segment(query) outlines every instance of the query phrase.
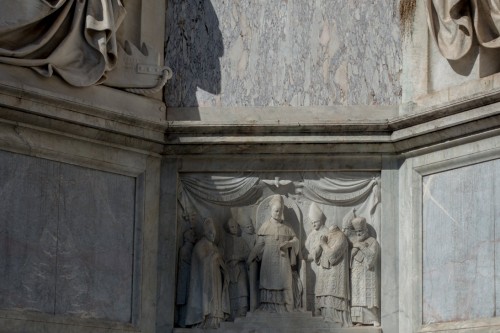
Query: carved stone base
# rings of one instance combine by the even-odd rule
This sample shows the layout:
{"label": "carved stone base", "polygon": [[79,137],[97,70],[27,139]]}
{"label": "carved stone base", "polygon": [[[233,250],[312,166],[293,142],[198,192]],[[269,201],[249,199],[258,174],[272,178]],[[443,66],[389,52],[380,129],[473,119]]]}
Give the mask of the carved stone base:
{"label": "carved stone base", "polygon": [[313,317],[311,312],[293,312],[280,314],[261,312],[249,312],[246,317],[237,318],[234,322],[223,322],[219,329],[208,330],[193,328],[175,328],[173,333],[209,333],[207,332],[242,333],[275,332],[280,333],[299,333],[303,332],[320,333],[382,333],[381,327],[364,326],[358,327],[342,328],[339,324],[326,322],[320,317]]}

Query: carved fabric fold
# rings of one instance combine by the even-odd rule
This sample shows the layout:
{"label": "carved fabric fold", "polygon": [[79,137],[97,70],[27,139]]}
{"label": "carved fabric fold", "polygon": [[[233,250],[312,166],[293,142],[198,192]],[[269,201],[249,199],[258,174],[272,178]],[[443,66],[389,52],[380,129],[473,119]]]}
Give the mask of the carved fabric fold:
{"label": "carved fabric fold", "polygon": [[[374,173],[353,172],[351,173],[344,172],[340,173],[322,172],[303,172],[302,176],[304,180],[304,184],[303,193],[305,197],[317,203],[333,205],[352,205],[358,203],[369,196],[374,188],[378,186],[379,182],[378,174]],[[378,198],[374,201],[378,204]]]}
{"label": "carved fabric fold", "polygon": [[[262,189],[258,186],[259,178],[251,175],[247,176],[239,175],[237,176],[194,174],[180,176],[181,191],[185,196],[223,206],[239,206],[252,204],[259,198]],[[186,198],[189,201],[194,202]]]}
{"label": "carved fabric fold", "polygon": [[118,45],[116,37],[116,32],[125,17],[126,12],[120,0],[67,0],[53,1],[31,0],[0,0],[0,8],[7,8],[10,12],[15,13],[17,7],[22,14],[25,7],[30,5],[35,7],[27,12],[26,16],[19,15],[11,21],[5,20],[0,27],[0,62],[19,66],[30,67],[42,75],[48,77],[52,76],[56,72],[67,82],[74,86],[88,86],[105,81],[106,72],[112,70],[116,63]]}
{"label": "carved fabric fold", "polygon": [[496,48],[500,47],[500,3],[496,0],[426,0],[425,0],[428,23],[431,34],[437,45],[442,55],[449,60],[457,60],[461,58],[471,49],[475,34],[480,45],[489,48]]}

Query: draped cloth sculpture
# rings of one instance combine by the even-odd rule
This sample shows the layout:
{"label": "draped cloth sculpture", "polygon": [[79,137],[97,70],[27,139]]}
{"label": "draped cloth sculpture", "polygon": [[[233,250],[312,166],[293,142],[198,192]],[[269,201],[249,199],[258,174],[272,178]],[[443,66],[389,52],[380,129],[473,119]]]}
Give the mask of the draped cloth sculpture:
{"label": "draped cloth sculpture", "polygon": [[261,259],[260,282],[260,295],[261,309],[265,311],[274,312],[283,312],[292,311],[294,307],[293,283],[293,279],[291,266],[296,264],[296,259],[299,249],[299,242],[293,230],[283,222],[283,211],[284,205],[282,195],[274,195],[270,202],[271,217],[268,221],[264,222],[257,233],[258,237],[256,244],[249,256],[248,263],[251,264],[257,257]]}
{"label": "draped cloth sculpture", "polygon": [[500,48],[500,3],[495,0],[425,0],[429,26],[432,36],[435,40],[442,55],[449,60],[458,60],[465,56],[472,46],[475,35],[479,44],[484,47],[489,48]]}
{"label": "draped cloth sculpture", "polygon": [[[80,87],[93,85],[104,80],[107,72],[113,69],[117,60],[118,49],[116,33],[124,18],[126,13],[125,9],[119,0],[37,0],[35,4],[29,2],[23,5],[36,6],[37,10],[24,11],[28,13],[12,23],[8,18],[2,17],[2,22],[8,22],[0,27],[0,62],[20,66],[30,67],[45,76],[50,77],[56,72],[71,85]],[[2,15],[15,10],[15,5],[22,10],[22,5],[29,0],[0,0],[1,8],[7,8]]]}
{"label": "draped cloth sculpture", "polygon": [[120,0],[0,0],[0,63],[31,68],[45,77],[52,77],[55,73],[70,85],[78,87],[84,87],[99,84],[122,89],[135,94],[149,95],[159,91],[172,75],[171,68],[161,66],[160,53],[147,43],[147,29],[140,21],[141,13],[130,13],[127,19],[131,21],[130,25],[140,27],[139,38],[122,28],[126,15],[125,8]]}

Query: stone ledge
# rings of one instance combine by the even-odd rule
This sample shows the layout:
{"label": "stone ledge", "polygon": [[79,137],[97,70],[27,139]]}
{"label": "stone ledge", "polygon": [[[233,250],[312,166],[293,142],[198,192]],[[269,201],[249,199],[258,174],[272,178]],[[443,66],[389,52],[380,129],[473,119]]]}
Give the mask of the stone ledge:
{"label": "stone ledge", "polygon": [[5,110],[16,111],[27,116],[33,115],[57,120],[92,128],[119,133],[129,136],[143,138],[147,140],[162,141],[166,126],[165,115],[165,106],[161,101],[133,94],[103,86],[95,86],[84,88],[70,87],[56,77],[48,79],[40,76],[30,69],[11,66],[0,64],[0,106],[3,110],[2,118],[9,118],[5,114]]}

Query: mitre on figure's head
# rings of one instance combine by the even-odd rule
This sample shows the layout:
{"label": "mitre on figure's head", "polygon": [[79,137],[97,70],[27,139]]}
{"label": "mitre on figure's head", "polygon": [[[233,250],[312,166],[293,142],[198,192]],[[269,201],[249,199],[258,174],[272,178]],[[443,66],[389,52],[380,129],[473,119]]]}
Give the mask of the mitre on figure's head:
{"label": "mitre on figure's head", "polygon": [[367,230],[367,226],[366,219],[363,217],[358,217],[360,216],[356,217],[352,220],[352,225],[354,229],[354,230],[358,231],[359,230]]}
{"label": "mitre on figure's head", "polygon": [[284,202],[283,197],[279,194],[274,194],[276,195],[272,195],[270,200],[269,202],[269,206],[271,209],[274,205],[278,205],[278,203],[281,207],[281,215],[280,219],[283,220],[284,220]]}
{"label": "mitre on figure's head", "polygon": [[278,194],[276,194],[271,196],[271,201],[270,199],[269,206],[271,207],[276,204],[280,204],[283,209],[284,202],[282,196]]}
{"label": "mitre on figure's head", "polygon": [[308,217],[310,221],[310,222],[314,222],[320,220],[321,222],[325,222],[326,221],[326,217],[323,212],[316,203],[312,202],[309,208],[309,210]]}

